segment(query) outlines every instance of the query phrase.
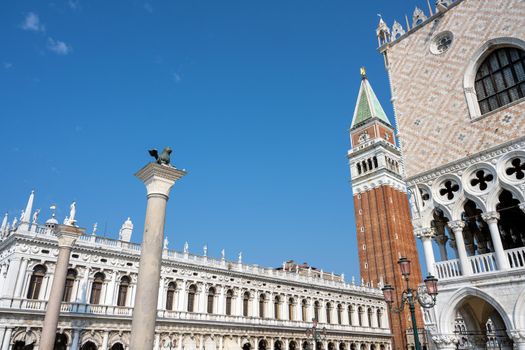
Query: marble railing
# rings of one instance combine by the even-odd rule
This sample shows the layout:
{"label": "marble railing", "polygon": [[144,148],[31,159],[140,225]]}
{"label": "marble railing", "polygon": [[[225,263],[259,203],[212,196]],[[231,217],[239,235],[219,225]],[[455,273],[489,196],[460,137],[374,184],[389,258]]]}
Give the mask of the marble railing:
{"label": "marble railing", "polygon": [[[494,253],[487,253],[478,255],[470,256],[467,258],[472,269],[472,273],[476,275],[495,272],[499,270],[496,262]],[[445,280],[462,276],[458,259],[453,259],[434,263],[435,265],[436,277],[440,280]],[[508,260],[510,269],[525,269],[525,247],[504,250]]]}
{"label": "marble railing", "polygon": [[435,270],[437,275],[436,277],[440,280],[442,280],[461,276],[459,265],[459,259],[453,259],[439,262],[435,263]]}
{"label": "marble railing", "polygon": [[[272,319],[264,318],[239,316],[189,312],[181,311],[158,310],[157,315],[157,319],[170,320],[182,320],[187,321],[228,323],[280,327],[289,327],[305,329],[312,327],[311,322]],[[93,305],[81,303],[62,302],[61,307],[61,313],[66,314],[89,314],[101,316],[108,316],[131,317],[133,312],[133,307],[102,305]],[[32,300],[16,298],[0,298],[0,308],[7,309],[24,310],[30,312],[38,311],[45,312],[47,304],[46,300]],[[388,335],[390,331],[388,328],[368,327],[323,323],[319,326],[326,327],[327,331],[359,332],[368,333],[376,333]]]}
{"label": "marble railing", "polygon": [[[246,264],[187,253],[165,249],[163,251],[163,259],[167,261],[174,261],[225,270],[242,272],[262,276],[267,276],[276,279],[280,279],[284,281],[294,281],[298,283],[305,283],[321,287],[339,288],[368,293],[375,295],[382,298],[382,293],[380,289],[354,283],[346,283],[340,276],[313,270],[307,273],[303,271],[299,273],[295,271],[286,271],[255,265]],[[121,241],[94,235],[84,235],[79,238],[76,245],[100,249],[122,252],[134,255],[139,255],[141,250],[141,245],[136,243]],[[32,224],[28,231],[18,230],[14,233],[28,236],[45,238],[56,240],[56,236],[49,227]]]}

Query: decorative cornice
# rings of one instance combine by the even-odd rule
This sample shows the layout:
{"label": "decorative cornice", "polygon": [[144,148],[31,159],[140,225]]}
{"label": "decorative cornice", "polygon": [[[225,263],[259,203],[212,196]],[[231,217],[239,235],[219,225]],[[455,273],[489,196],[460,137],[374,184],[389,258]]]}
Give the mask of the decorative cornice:
{"label": "decorative cornice", "polygon": [[442,175],[460,171],[466,169],[472,165],[483,162],[487,162],[493,159],[501,156],[509,152],[525,148],[525,136],[518,138],[499,145],[495,147],[484,150],[458,160],[454,161],[433,169],[421,173],[407,179],[407,183],[409,187],[418,184],[434,180]]}

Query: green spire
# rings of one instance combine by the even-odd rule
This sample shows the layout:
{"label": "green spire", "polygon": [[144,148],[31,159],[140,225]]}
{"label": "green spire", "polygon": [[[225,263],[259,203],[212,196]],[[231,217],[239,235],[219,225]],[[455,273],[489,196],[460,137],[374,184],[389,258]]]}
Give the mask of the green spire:
{"label": "green spire", "polygon": [[362,80],[353,117],[351,128],[356,127],[374,118],[377,118],[388,125],[391,126],[391,125],[385,113],[372,88],[368,81],[365,69],[361,67],[361,76]]}

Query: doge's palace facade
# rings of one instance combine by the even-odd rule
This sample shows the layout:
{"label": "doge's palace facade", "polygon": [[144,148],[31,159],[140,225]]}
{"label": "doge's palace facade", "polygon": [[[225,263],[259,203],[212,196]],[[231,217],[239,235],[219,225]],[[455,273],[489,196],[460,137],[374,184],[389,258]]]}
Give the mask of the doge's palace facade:
{"label": "doge's palace facade", "polygon": [[[310,267],[289,262],[277,269],[244,264],[241,257],[236,261],[226,261],[223,253],[220,259],[208,257],[206,248],[203,255],[190,254],[187,245],[182,252],[164,249],[159,296],[155,349],[206,350],[258,349],[263,350],[300,350],[313,347],[305,332],[312,324],[311,320],[315,317],[319,320],[319,328],[326,327],[326,338],[318,345],[321,349],[338,350],[389,350],[391,336],[385,304],[380,290],[353,283],[346,283],[343,277]],[[122,226],[118,240],[100,237],[95,234],[82,236],[73,247],[58,328],[57,349],[108,350],[128,349],[141,245],[130,242],[133,226],[129,218]],[[57,240],[52,227],[58,223],[54,216],[43,225],[37,224],[35,215],[31,224],[27,210],[20,219],[8,225],[6,217],[1,227],[0,256],[0,350],[38,349],[40,334],[58,252]],[[30,213],[33,199],[32,194],[28,206]]]}
{"label": "doge's palace facade", "polygon": [[525,2],[517,0],[437,0],[435,9],[429,5],[427,10],[415,9],[411,20],[406,25],[394,22],[390,28],[381,18],[377,31],[379,50],[383,55],[390,81],[393,103],[410,196],[415,234],[422,242],[427,270],[438,278],[440,291],[435,308],[425,311],[425,324],[435,346],[441,349],[525,349],[525,52]]}

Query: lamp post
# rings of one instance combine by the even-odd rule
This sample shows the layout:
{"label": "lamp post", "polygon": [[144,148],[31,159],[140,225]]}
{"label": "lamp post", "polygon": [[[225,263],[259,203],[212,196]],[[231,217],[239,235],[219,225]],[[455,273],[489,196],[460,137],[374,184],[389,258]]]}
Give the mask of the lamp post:
{"label": "lamp post", "polygon": [[402,275],[406,282],[406,288],[402,294],[401,306],[398,308],[392,307],[394,299],[394,289],[390,284],[386,284],[382,289],[385,300],[391,310],[397,313],[401,313],[404,309],[405,303],[408,302],[411,315],[415,347],[416,350],[421,350],[418,333],[415,312],[415,304],[416,300],[422,308],[431,308],[435,306],[436,301],[436,297],[438,293],[437,284],[438,279],[430,274],[425,278],[424,282],[426,291],[422,292],[419,292],[410,288],[409,282],[410,270],[410,260],[405,257],[401,257],[398,261]]}
{"label": "lamp post", "polygon": [[306,329],[306,334],[307,338],[313,337],[312,338],[314,342],[315,346],[314,350],[319,350],[317,346],[318,343],[322,341],[326,340],[326,327],[324,327],[320,330],[317,329],[318,320],[315,318],[312,319],[313,324],[311,328]]}

